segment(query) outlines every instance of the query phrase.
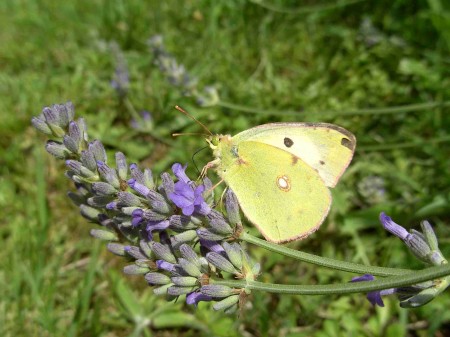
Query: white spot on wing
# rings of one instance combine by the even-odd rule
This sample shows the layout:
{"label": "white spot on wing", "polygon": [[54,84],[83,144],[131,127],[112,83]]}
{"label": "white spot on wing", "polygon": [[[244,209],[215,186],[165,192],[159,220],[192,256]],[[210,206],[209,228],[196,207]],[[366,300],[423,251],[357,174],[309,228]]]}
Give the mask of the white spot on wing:
{"label": "white spot on wing", "polygon": [[286,175],[281,175],[283,176],[278,176],[276,180],[276,183],[279,189],[286,192],[290,190],[291,186],[289,177]]}

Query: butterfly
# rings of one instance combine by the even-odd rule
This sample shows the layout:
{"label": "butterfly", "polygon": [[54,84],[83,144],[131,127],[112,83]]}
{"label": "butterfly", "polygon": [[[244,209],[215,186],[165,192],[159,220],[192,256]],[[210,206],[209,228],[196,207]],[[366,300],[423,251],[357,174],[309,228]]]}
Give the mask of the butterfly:
{"label": "butterfly", "polygon": [[214,168],[223,181],[230,187],[235,194],[243,212],[250,222],[255,225],[266,240],[276,243],[282,243],[305,238],[318,229],[328,214],[332,200],[329,188],[334,187],[352,159],[356,144],[355,136],[344,128],[335,125],[323,123],[271,123],[248,129],[234,136],[226,135],[214,135],[207,138],[215,158],[205,168]]}

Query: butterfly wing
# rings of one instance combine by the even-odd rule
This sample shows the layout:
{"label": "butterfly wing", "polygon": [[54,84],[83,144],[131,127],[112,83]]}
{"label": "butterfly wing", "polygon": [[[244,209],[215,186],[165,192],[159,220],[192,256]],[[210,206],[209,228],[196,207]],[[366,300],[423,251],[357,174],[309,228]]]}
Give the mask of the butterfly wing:
{"label": "butterfly wing", "polygon": [[341,127],[335,125],[323,123],[271,123],[252,128],[238,134],[233,137],[233,141],[240,143],[244,141],[252,141],[259,142],[270,145],[288,152],[298,157],[311,167],[316,170],[327,186],[334,187],[352,159],[356,144],[356,140],[353,134]]}
{"label": "butterfly wing", "polygon": [[286,242],[306,237],[317,229],[323,221],[329,210],[331,202],[330,192],[317,172],[300,158],[286,151],[265,143],[252,141],[239,142],[238,148],[228,149],[234,151],[236,158],[233,162],[221,163],[217,169],[219,173],[236,195],[243,212],[250,221],[255,225],[268,241],[279,243]]}

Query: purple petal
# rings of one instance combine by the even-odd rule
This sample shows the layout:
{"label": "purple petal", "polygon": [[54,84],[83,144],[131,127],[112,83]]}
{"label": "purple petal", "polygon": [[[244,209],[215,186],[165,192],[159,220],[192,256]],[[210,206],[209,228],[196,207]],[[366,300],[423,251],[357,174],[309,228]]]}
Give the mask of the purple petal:
{"label": "purple petal", "polygon": [[187,184],[189,184],[191,181],[187,176],[185,172],[187,165],[183,166],[179,163],[175,163],[172,167],[172,171],[179,181],[181,181]]}
{"label": "purple petal", "polygon": [[200,245],[206,248],[210,251],[218,253],[225,252],[224,248],[221,245],[214,241],[204,240],[205,239],[200,239]]}
{"label": "purple petal", "polygon": [[409,236],[409,232],[404,228],[396,223],[388,216],[383,212],[380,215],[380,221],[385,229],[398,237],[403,240],[405,240]]}
{"label": "purple petal", "polygon": [[187,184],[181,181],[178,182],[174,184],[174,192],[169,194],[169,198],[180,208],[184,207],[189,204],[193,204],[194,198],[194,192],[191,187]]}
{"label": "purple petal", "polygon": [[138,193],[143,196],[146,196],[150,191],[150,189],[144,185],[136,181],[136,179],[132,178],[127,181],[127,182],[130,187]]}
{"label": "purple petal", "polygon": [[156,263],[158,269],[165,270],[171,272],[175,270],[175,265],[171,263],[167,262],[163,260],[157,260]]}
{"label": "purple petal", "polygon": [[373,275],[369,274],[365,274],[365,275],[354,277],[352,278],[351,282],[370,281],[376,280],[375,279],[375,277]]}
{"label": "purple petal", "polygon": [[143,218],[141,217],[133,217],[131,223],[133,227],[136,227],[142,222]]}
{"label": "purple petal", "polygon": [[201,200],[204,200],[202,195],[205,190],[205,186],[204,185],[200,185],[196,187],[194,193],[195,198],[201,197]]}
{"label": "purple petal", "polygon": [[199,205],[200,206],[195,206],[195,212],[201,215],[207,215],[211,212],[211,208],[204,202]]}
{"label": "purple petal", "polygon": [[167,220],[163,221],[155,222],[149,221],[147,224],[146,230],[151,233],[154,231],[158,231],[167,229],[171,223]]}
{"label": "purple petal", "polygon": [[114,201],[109,203],[104,207],[109,210],[113,210],[117,209],[117,202]]}
{"label": "purple petal", "polygon": [[182,208],[189,206],[193,206],[193,201],[185,196],[184,195],[180,195],[176,193],[171,193],[170,195],[169,193],[169,198],[174,202],[177,207]]}
{"label": "purple petal", "polygon": [[194,206],[192,205],[188,205],[184,207],[183,206],[182,211],[183,215],[187,216],[191,216],[194,212]]}
{"label": "purple petal", "polygon": [[[369,292],[367,293],[366,298],[370,301],[373,306],[377,305],[381,307],[384,307],[384,303],[381,296],[381,291],[377,290],[379,291],[375,291]],[[374,276],[370,274],[366,274],[364,275],[352,278],[351,282],[371,281],[376,280]]]}
{"label": "purple petal", "polygon": [[207,295],[205,295],[199,292],[191,292],[193,293],[189,293],[186,297],[186,303],[190,305],[194,305],[197,306],[197,304],[201,301],[212,301],[212,297]]}
{"label": "purple petal", "polygon": [[366,297],[371,303],[374,306],[379,305],[377,306],[384,307],[384,303],[381,296],[380,291],[372,291],[374,292],[369,292]]}

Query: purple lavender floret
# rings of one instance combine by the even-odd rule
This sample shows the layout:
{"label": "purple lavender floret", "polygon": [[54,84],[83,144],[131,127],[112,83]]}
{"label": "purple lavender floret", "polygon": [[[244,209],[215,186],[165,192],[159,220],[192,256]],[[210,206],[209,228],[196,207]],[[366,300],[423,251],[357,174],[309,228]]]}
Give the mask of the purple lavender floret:
{"label": "purple lavender floret", "polygon": [[[377,305],[381,307],[384,307],[384,303],[381,296],[381,291],[373,291],[367,293],[366,297],[374,307],[375,306]],[[376,280],[374,276],[370,274],[366,274],[361,276],[352,278],[351,282],[358,282],[371,281]]]}

